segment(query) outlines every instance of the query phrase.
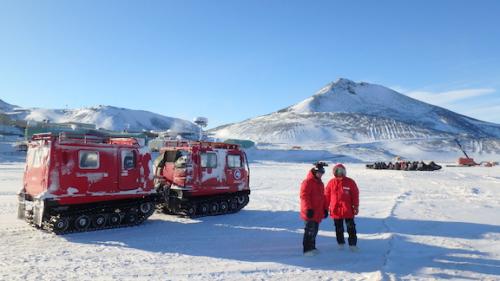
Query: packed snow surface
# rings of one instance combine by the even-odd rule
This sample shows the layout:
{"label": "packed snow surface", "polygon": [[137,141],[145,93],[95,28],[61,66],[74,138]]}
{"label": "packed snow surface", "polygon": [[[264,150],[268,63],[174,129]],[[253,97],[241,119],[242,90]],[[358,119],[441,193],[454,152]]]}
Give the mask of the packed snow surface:
{"label": "packed snow surface", "polygon": [[[321,223],[317,243],[320,253],[313,257],[303,257],[302,250],[303,224],[298,215],[299,205],[298,195],[300,183],[310,168],[309,164],[266,162],[251,162],[251,200],[248,206],[237,214],[196,219],[188,219],[156,213],[144,224],[134,227],[57,236],[35,229],[24,222],[16,219],[16,193],[22,185],[23,163],[2,162],[0,168],[0,280],[277,280],[416,280],[429,279],[500,280],[500,167],[448,168],[434,172],[422,172],[366,170],[362,164],[347,164],[348,175],[356,180],[360,189],[360,213],[356,220],[359,238],[359,252],[337,250],[332,220],[328,219]],[[329,171],[325,176],[326,181],[332,175]]]}

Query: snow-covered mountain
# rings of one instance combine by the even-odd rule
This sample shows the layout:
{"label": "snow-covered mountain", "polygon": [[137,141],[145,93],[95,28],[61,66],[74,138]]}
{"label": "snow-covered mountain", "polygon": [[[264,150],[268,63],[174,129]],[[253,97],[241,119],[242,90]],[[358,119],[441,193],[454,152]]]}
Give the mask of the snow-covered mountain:
{"label": "snow-covered mountain", "polygon": [[[404,155],[408,145],[420,146],[421,150],[442,150],[452,146],[455,151],[457,145],[451,140],[458,138],[464,140],[466,147],[478,152],[500,153],[500,125],[477,120],[442,108],[419,101],[385,87],[364,82],[358,83],[342,78],[335,82],[328,84],[308,99],[286,108],[270,114],[213,129],[214,135],[219,138],[230,138],[249,139],[259,143],[265,143],[287,147],[291,145],[311,149],[344,150],[356,154],[361,148],[372,153],[389,156],[396,155]],[[401,147],[397,149],[398,142]]]}
{"label": "snow-covered mountain", "polygon": [[189,121],[177,118],[169,117],[143,110],[135,110],[102,105],[77,109],[54,109],[32,108],[20,108],[0,100],[0,113],[7,113],[12,119],[38,121],[49,120],[54,123],[75,122],[95,124],[97,128],[101,128],[120,131],[126,129],[130,131],[155,130],[165,130],[169,129],[177,131],[192,132],[198,131],[196,125]]}
{"label": "snow-covered mountain", "polygon": [[0,99],[0,113],[6,112],[10,112],[14,110],[16,108],[18,108],[18,106],[7,103]]}

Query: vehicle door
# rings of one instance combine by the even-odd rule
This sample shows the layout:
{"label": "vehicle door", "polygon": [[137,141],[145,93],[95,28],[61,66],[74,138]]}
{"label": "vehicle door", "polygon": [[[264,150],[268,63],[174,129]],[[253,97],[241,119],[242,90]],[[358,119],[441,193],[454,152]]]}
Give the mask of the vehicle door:
{"label": "vehicle door", "polygon": [[225,179],[224,168],[224,158],[220,159],[219,154],[216,150],[200,150],[200,168],[201,172],[200,183],[200,189],[211,190],[209,189],[219,188],[224,185],[225,186],[223,179]]}
{"label": "vehicle door", "polygon": [[24,182],[27,193],[34,195],[40,194],[42,191],[47,189],[49,173],[49,168],[50,147],[49,142],[43,140],[30,143],[27,153],[26,164],[26,168],[24,176]]}
{"label": "vehicle door", "polygon": [[73,189],[68,190],[68,194],[89,192],[95,195],[112,192],[116,191],[116,164],[114,152],[104,148],[88,146],[89,147],[80,147],[76,149],[70,149],[63,152],[63,163],[67,163],[61,169],[61,175],[65,184],[69,187],[73,187]]}
{"label": "vehicle door", "polygon": [[120,148],[120,162],[119,185],[119,190],[129,190],[136,189],[142,186],[142,180],[140,172],[140,168],[138,164],[139,161],[138,157],[138,153],[135,149],[129,148]]}
{"label": "vehicle door", "polygon": [[227,182],[231,189],[242,190],[246,186],[247,172],[244,165],[244,160],[243,155],[239,152],[229,152],[227,155],[227,165],[226,174]]}

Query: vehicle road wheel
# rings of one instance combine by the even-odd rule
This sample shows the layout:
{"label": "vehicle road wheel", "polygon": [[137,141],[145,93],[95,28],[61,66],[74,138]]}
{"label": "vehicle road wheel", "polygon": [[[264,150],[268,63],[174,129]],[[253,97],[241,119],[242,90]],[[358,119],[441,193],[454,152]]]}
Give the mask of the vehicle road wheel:
{"label": "vehicle road wheel", "polygon": [[76,229],[80,231],[86,230],[89,227],[91,223],[89,216],[85,215],[79,215],[75,220],[74,224]]}
{"label": "vehicle road wheel", "polygon": [[108,219],[109,221],[109,225],[115,226],[116,225],[120,224],[121,220],[121,217],[119,213],[113,213],[111,214],[110,214]]}
{"label": "vehicle road wheel", "polygon": [[96,215],[95,214],[92,218],[92,226],[96,228],[103,228],[106,223],[106,217],[104,215],[100,214]]}
{"label": "vehicle road wheel", "polygon": [[238,207],[238,199],[235,197],[231,199],[229,203],[229,209],[232,210],[236,210]]}
{"label": "vehicle road wheel", "polygon": [[226,200],[224,200],[219,203],[220,208],[220,212],[222,213],[226,213],[228,210],[228,204]]}
{"label": "vehicle road wheel", "polygon": [[206,215],[209,211],[209,207],[210,208],[208,203],[202,203],[200,206],[200,210],[199,210],[202,215]]}
{"label": "vehicle road wheel", "polygon": [[138,216],[136,212],[128,212],[125,216],[125,221],[130,224],[136,223],[138,220]]}
{"label": "vehicle road wheel", "polygon": [[210,205],[210,213],[213,214],[217,213],[219,210],[219,204],[216,202],[212,202]]}
{"label": "vehicle road wheel", "polygon": [[69,218],[65,217],[60,217],[62,218],[54,218],[53,221],[53,230],[55,233],[59,233],[63,232],[67,230],[69,225]]}
{"label": "vehicle road wheel", "polygon": [[146,203],[142,203],[139,207],[140,212],[146,217],[149,217],[154,212],[155,208],[153,203],[149,202],[144,202]]}
{"label": "vehicle road wheel", "polygon": [[249,199],[248,195],[245,194],[243,195],[238,196],[238,203],[240,206],[244,206],[248,204],[249,200]]}

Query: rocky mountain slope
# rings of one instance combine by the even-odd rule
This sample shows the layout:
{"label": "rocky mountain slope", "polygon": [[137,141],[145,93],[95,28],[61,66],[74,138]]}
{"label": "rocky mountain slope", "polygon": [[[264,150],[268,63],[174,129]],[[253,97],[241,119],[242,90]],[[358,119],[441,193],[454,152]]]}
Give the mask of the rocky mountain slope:
{"label": "rocky mountain slope", "polygon": [[[266,115],[212,129],[212,133],[219,138],[229,138],[250,139],[263,145],[282,147],[299,146],[306,149],[323,149],[337,151],[341,149],[358,155],[363,150],[375,158],[381,156],[406,155],[417,155],[422,151],[452,152],[456,155],[457,148],[453,139],[458,138],[462,140],[466,148],[478,153],[500,153],[500,125],[482,121],[465,116],[440,107],[422,102],[385,87],[364,82],[356,83],[347,79],[339,79],[327,85],[310,98],[284,109]],[[406,153],[411,147],[416,148],[414,153]]]}

